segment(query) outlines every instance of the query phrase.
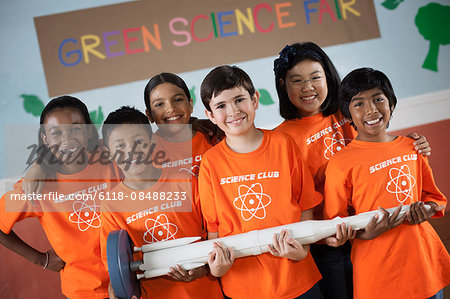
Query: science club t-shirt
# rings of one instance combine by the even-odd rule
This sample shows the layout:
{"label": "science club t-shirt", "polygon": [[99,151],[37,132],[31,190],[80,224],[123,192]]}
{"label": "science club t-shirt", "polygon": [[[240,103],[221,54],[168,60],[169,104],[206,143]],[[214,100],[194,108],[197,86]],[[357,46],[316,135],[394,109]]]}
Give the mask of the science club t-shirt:
{"label": "science club t-shirt", "polygon": [[[418,201],[432,201],[439,205],[446,205],[447,200],[435,185],[431,169],[426,158],[416,152],[410,138],[398,136],[394,141],[381,143],[355,140],[330,160],[326,172],[324,215],[325,219],[348,216],[348,207],[351,206],[357,214],[374,210],[379,207],[388,208],[396,207],[400,204],[408,205]],[[354,239],[351,256],[353,267],[354,294],[356,298],[429,298],[450,283],[450,256],[430,223],[427,221],[416,225],[402,224],[371,240]],[[436,217],[443,216],[442,212],[438,212]]]}
{"label": "science club t-shirt", "polygon": [[70,298],[108,298],[108,287],[109,277],[100,258],[100,244],[99,239],[102,223],[100,217],[100,201],[97,195],[101,192],[107,192],[113,186],[117,184],[117,172],[109,165],[97,164],[88,165],[83,171],[70,175],[57,174],[55,180],[46,183],[43,190],[41,200],[36,200],[33,205],[29,200],[11,200],[15,195],[24,196],[20,182],[15,185],[15,190],[5,194],[0,201],[0,229],[5,233],[9,234],[16,222],[29,217],[37,217],[41,224],[52,247],[60,258],[65,261],[66,265],[60,272],[61,280],[61,288],[64,295]]}
{"label": "science club t-shirt", "polygon": [[[199,237],[206,238],[206,231],[198,200],[198,193],[196,180],[189,174],[181,173],[174,177],[170,171],[163,170],[160,178],[156,184],[146,190],[133,190],[122,183],[111,191],[117,197],[123,198],[122,202],[115,201],[102,202],[102,209],[101,218],[103,222],[100,239],[103,263],[107,269],[106,249],[108,234],[112,231],[121,229],[126,230],[135,247],[141,247],[142,245],[167,241],[185,237]],[[175,281],[166,276],[157,277],[149,279],[140,279],[142,297],[156,298],[223,298],[219,283],[216,278],[210,275],[206,275],[190,282]],[[137,252],[134,256],[134,260],[142,260],[142,252]]]}
{"label": "science club t-shirt", "polygon": [[200,132],[196,132],[192,139],[184,142],[171,142],[156,134],[156,141],[157,145],[156,149],[164,152],[167,162],[162,163],[161,168],[182,173],[190,174],[198,178],[198,176],[202,155],[213,146],[208,141],[206,135]]}
{"label": "science club t-shirt", "polygon": [[[322,196],[315,191],[312,176],[302,160],[297,147],[292,138],[283,133],[263,130],[263,140],[258,149],[249,153],[237,153],[228,148],[224,140],[203,155],[199,178],[200,203],[207,226],[208,232],[217,232],[222,237],[300,221],[302,212],[313,208],[322,201]],[[291,298],[301,295],[310,289],[321,277],[310,254],[303,261],[296,262],[264,253],[264,254],[236,259],[232,267],[221,279],[223,289],[226,295],[235,298]]]}
{"label": "science club t-shirt", "polygon": [[356,137],[357,133],[349,123],[342,115],[339,111],[331,116],[325,116],[321,113],[312,116],[299,119],[286,120],[274,130],[283,132],[291,136],[298,146],[303,156],[305,161],[314,177],[316,189],[321,193],[323,190],[325,168],[330,158],[335,154],[340,151]]}

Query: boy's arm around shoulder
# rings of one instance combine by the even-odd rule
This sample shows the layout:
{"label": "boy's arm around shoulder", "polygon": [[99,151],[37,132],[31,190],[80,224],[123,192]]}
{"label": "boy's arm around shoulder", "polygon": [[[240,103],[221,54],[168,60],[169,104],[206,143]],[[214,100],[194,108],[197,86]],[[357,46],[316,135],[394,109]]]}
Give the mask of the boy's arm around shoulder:
{"label": "boy's arm around shoulder", "polygon": [[406,136],[414,140],[413,144],[417,153],[422,155],[425,156],[431,156],[431,149],[430,145],[426,139],[426,137],[418,134],[416,133],[410,133]]}

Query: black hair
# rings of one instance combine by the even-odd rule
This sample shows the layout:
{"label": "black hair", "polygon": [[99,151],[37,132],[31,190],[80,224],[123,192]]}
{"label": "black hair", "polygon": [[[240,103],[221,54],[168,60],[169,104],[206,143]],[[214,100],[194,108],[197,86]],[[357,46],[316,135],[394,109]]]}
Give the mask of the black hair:
{"label": "black hair", "polygon": [[150,96],[153,89],[159,85],[163,83],[171,83],[182,89],[188,99],[191,99],[191,95],[187,86],[183,79],[177,75],[172,73],[161,73],[152,77],[149,81],[145,87],[144,92],[144,102],[147,110],[151,113]]}
{"label": "black hair", "polygon": [[338,73],[330,58],[328,56],[318,45],[312,42],[304,42],[302,43],[297,43],[287,46],[280,52],[280,56],[274,61],[274,68],[276,88],[279,100],[280,110],[280,114],[283,118],[288,120],[298,118],[300,118],[297,108],[289,99],[286,89],[286,75],[289,70],[302,61],[306,60],[310,60],[318,62],[321,64],[324,70],[326,78],[328,92],[326,97],[321,106],[321,110],[324,116],[328,116],[337,112],[338,108],[337,98],[340,82],[340,78]]}
{"label": "black hair", "polygon": [[[40,126],[38,134],[38,149],[35,158],[32,163],[36,162],[42,166],[49,175],[54,175],[57,170],[54,165],[58,160],[42,139],[42,135],[46,135],[44,126],[47,116],[52,112],[57,109],[71,108],[77,110],[83,117],[87,130],[91,133],[88,139],[88,145],[85,151],[90,151],[96,149],[99,145],[98,133],[90,118],[88,110],[86,106],[82,101],[75,97],[67,95],[63,95],[52,99],[44,108],[40,116]],[[27,168],[32,164],[30,164]]]}
{"label": "black hair", "polygon": [[102,127],[102,136],[104,145],[108,148],[109,137],[112,131],[118,126],[124,124],[142,124],[147,132],[150,138],[152,137],[152,131],[151,126],[148,119],[144,113],[133,107],[127,106],[122,106],[122,107],[110,113],[105,120]]}
{"label": "black hair", "polygon": [[202,101],[205,107],[209,111],[211,111],[210,102],[212,98],[218,95],[225,90],[232,89],[238,87],[242,87],[249,92],[250,96],[254,95],[256,91],[252,81],[247,73],[238,67],[236,66],[223,65],[215,68],[207,74],[202,83],[200,92]]}
{"label": "black hair", "polygon": [[67,95],[63,95],[55,98],[50,101],[44,108],[40,116],[40,124],[41,124],[38,137],[39,147],[44,145],[41,135],[41,133],[45,135],[44,125],[47,115],[56,109],[71,108],[79,111],[82,116],[84,120],[86,125],[88,125],[88,129],[92,129],[92,136],[88,139],[88,143],[87,150],[91,150],[98,146],[98,133],[89,115],[88,110],[86,106],[82,101],[75,97]]}
{"label": "black hair", "polygon": [[[349,106],[352,98],[362,92],[376,88],[380,89],[388,99],[391,110],[391,116],[397,103],[397,99],[390,81],[388,77],[383,72],[366,67],[353,70],[343,79],[340,87],[338,99],[339,108],[345,118],[351,120],[351,115],[349,110]],[[352,121],[351,125],[356,128]]]}

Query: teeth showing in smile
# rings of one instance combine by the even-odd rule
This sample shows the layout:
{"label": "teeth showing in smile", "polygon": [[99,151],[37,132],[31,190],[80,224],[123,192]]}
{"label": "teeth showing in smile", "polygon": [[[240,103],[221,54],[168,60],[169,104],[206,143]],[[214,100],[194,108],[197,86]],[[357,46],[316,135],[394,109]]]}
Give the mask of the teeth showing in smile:
{"label": "teeth showing in smile", "polygon": [[313,95],[309,96],[302,97],[300,98],[304,101],[310,101],[314,99],[315,99],[316,95]]}
{"label": "teeth showing in smile", "polygon": [[232,121],[227,122],[230,124],[237,124],[241,122],[244,118],[240,118]]}
{"label": "teeth showing in smile", "polygon": [[175,121],[181,118],[181,116],[173,116],[165,119],[167,120],[165,121],[172,122],[170,121]]}
{"label": "teeth showing in smile", "polygon": [[374,120],[366,121],[367,124],[372,125],[377,123],[382,119],[376,119]]}
{"label": "teeth showing in smile", "polygon": [[77,147],[73,148],[67,149],[62,149],[59,151],[63,154],[73,153],[79,148]]}

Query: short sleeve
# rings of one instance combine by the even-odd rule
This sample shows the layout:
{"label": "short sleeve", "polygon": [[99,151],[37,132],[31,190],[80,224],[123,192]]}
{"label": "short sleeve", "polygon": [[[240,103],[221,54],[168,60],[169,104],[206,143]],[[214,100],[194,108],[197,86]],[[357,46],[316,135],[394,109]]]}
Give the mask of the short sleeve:
{"label": "short sleeve", "polygon": [[107,260],[107,239],[110,232],[112,231],[122,229],[116,222],[113,216],[114,212],[111,212],[106,204],[102,204],[102,210],[100,214],[101,221],[100,238],[100,247],[101,259],[104,265],[106,270],[108,269]]}
{"label": "short sleeve", "polygon": [[200,205],[203,216],[207,227],[207,231],[213,233],[218,231],[218,217],[216,207],[216,201],[213,190],[212,183],[211,174],[211,170],[209,166],[209,161],[207,157],[203,156],[202,162],[200,168],[198,183],[198,187],[200,200]]}
{"label": "short sleeve", "polygon": [[198,184],[198,180],[194,175],[192,178],[192,208],[193,212],[195,212],[196,216],[200,218],[201,220],[202,226],[201,235],[203,240],[206,239],[207,234],[207,230],[206,229],[207,225],[202,212],[201,208],[199,191]]}
{"label": "short sleeve", "polygon": [[16,223],[26,218],[37,217],[43,216],[41,211],[40,213],[40,203],[36,201],[34,206],[29,200],[26,200],[26,195],[23,193],[22,188],[20,183],[14,184],[15,190],[5,193],[0,200],[0,230],[6,234],[10,233],[15,223]]}
{"label": "short sleeve", "polygon": [[329,162],[326,169],[325,174],[324,199],[324,219],[332,219],[338,216],[341,217],[348,217],[348,208],[351,197],[351,185],[347,177],[346,170],[337,163],[336,164],[338,157],[332,157]]}
{"label": "short sleeve", "polygon": [[308,210],[313,208],[320,204],[324,200],[321,194],[315,190],[315,186],[313,177],[309,168],[303,160],[303,156],[300,150],[293,140],[289,136],[289,140],[288,146],[290,146],[293,159],[292,159],[294,166],[291,173],[292,178],[292,182],[294,185],[294,190],[296,186],[300,187],[298,191],[299,195],[299,204],[302,211]]}
{"label": "short sleeve", "polygon": [[[422,188],[421,201],[426,202],[430,202],[428,201],[434,202],[438,205],[446,206],[447,202],[446,198],[438,188],[436,185],[432,171],[427,158],[421,155],[417,155],[421,161],[422,175]],[[433,218],[441,217],[444,215],[444,211],[440,211],[435,214]]]}

